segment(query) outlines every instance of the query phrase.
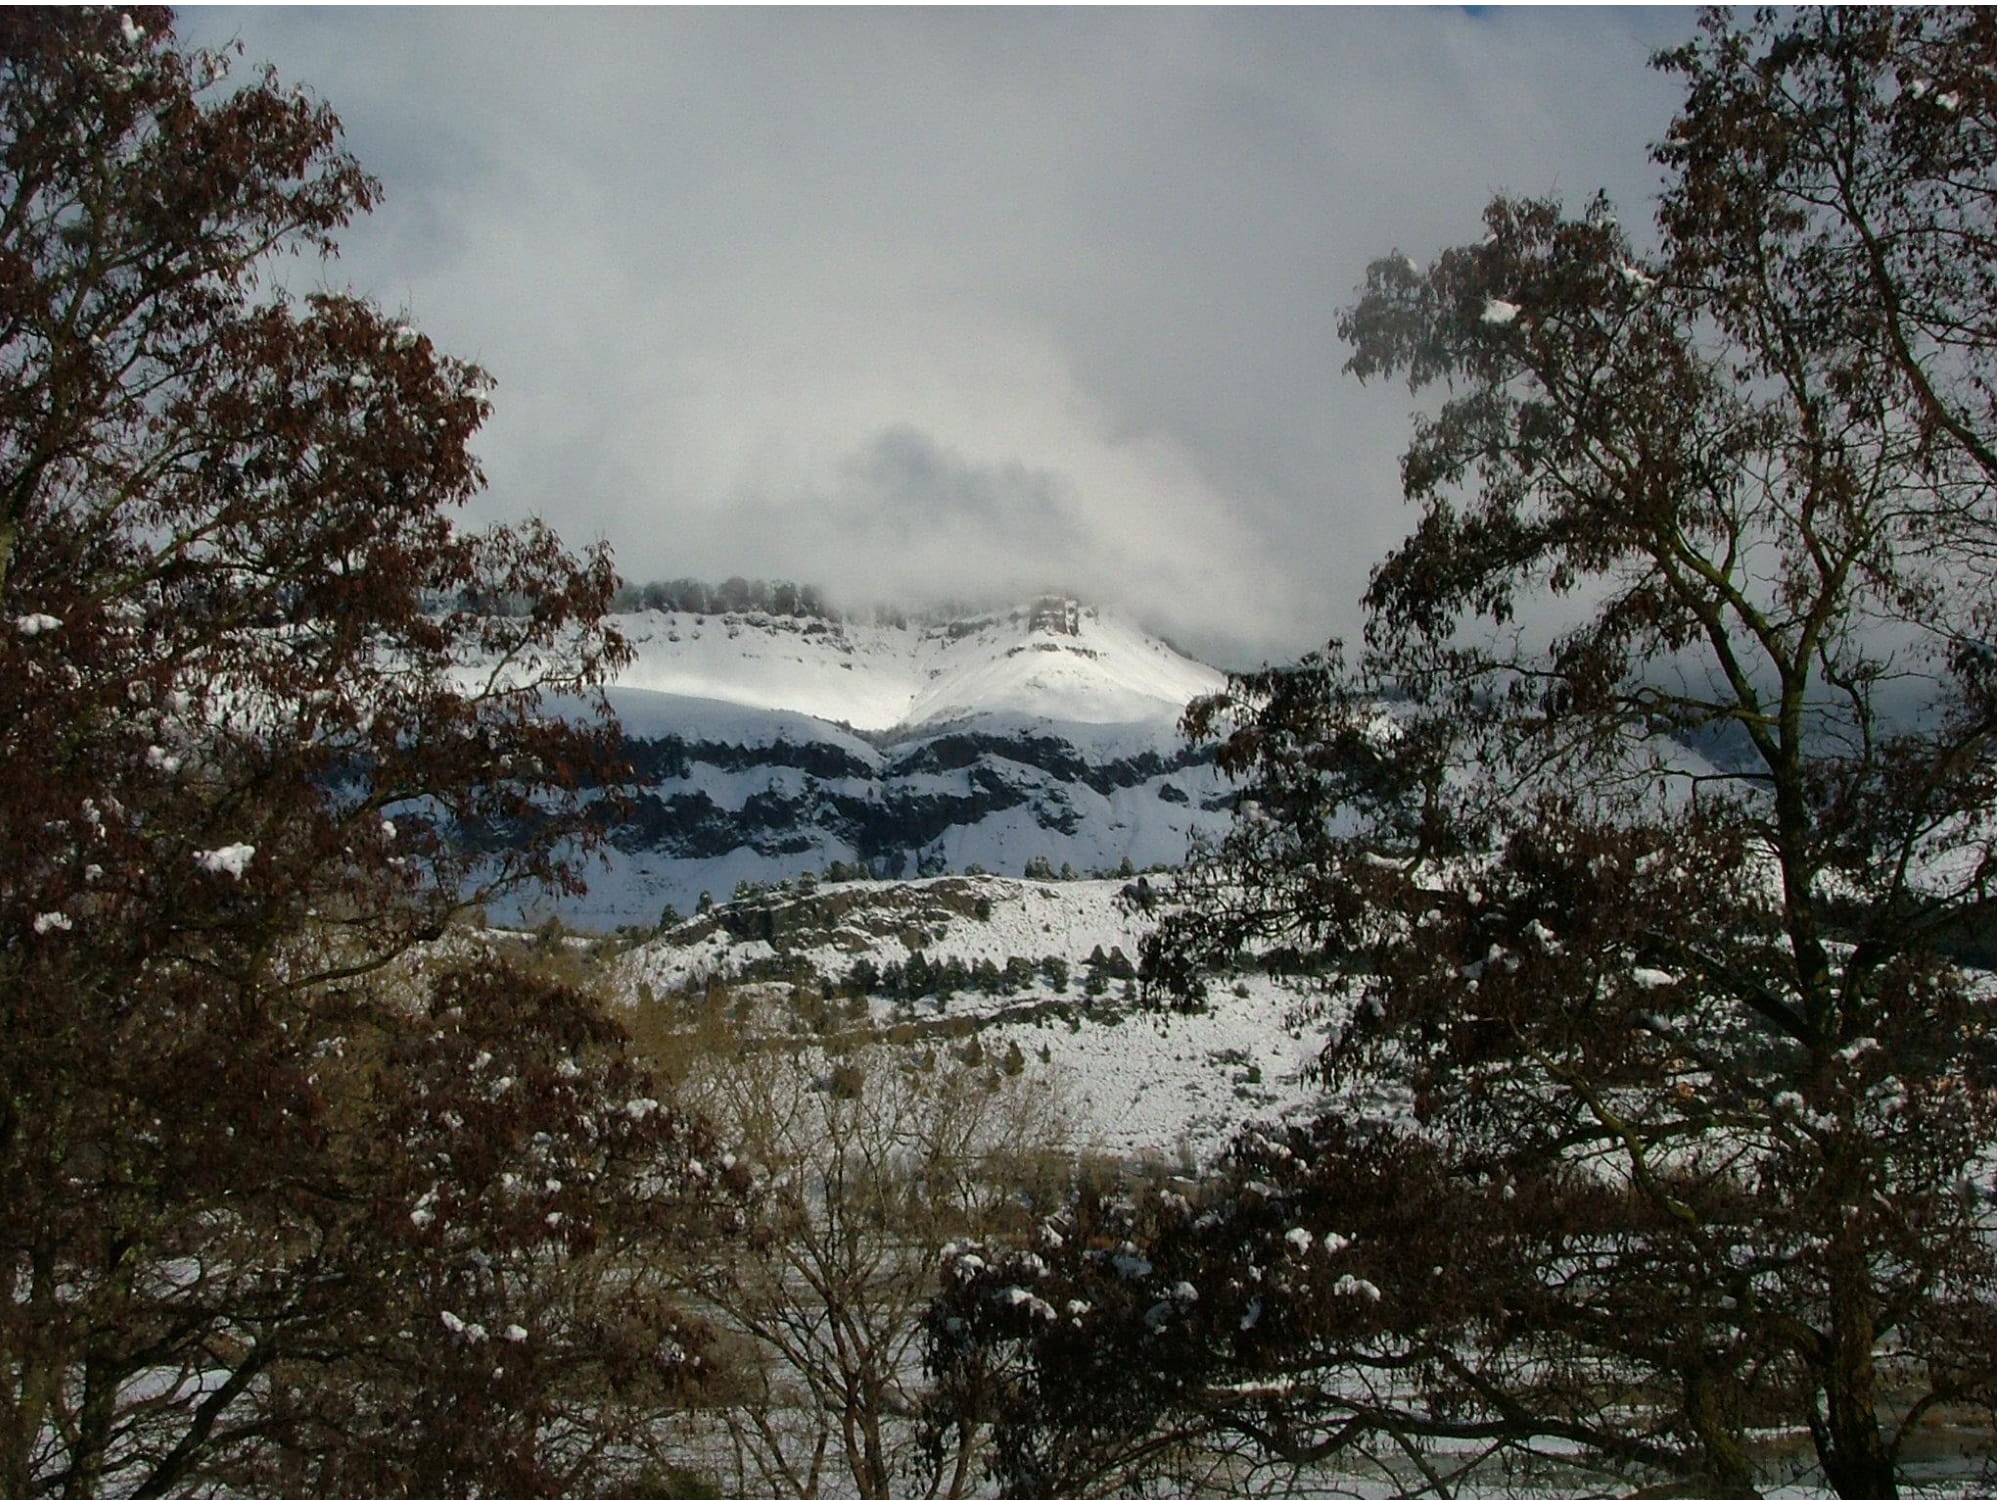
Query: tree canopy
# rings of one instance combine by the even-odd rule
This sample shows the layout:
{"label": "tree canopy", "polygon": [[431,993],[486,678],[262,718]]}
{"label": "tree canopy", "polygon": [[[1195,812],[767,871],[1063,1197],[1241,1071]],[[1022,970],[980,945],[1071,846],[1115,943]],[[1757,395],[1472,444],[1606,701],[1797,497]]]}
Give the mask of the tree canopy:
{"label": "tree canopy", "polygon": [[1539,1456],[1648,1493],[1754,1495],[1800,1457],[1755,1435],[1794,1432],[1811,1468],[1841,1497],[1889,1497],[1943,1413],[1991,1430],[1993,1011],[1991,965],[1994,887],[1994,28],[1990,10],[1869,9],[1704,17],[1696,40],[1655,60],[1687,89],[1656,157],[1667,173],[1653,235],[1630,235],[1608,204],[1496,198],[1480,239],[1421,267],[1399,254],[1377,261],[1340,325],[1359,378],[1401,377],[1425,400],[1402,469],[1416,529],[1372,574],[1364,642],[1244,678],[1188,716],[1243,792],[1231,832],[1195,860],[1147,958],[1153,991],[1193,1005],[1212,966],[1255,961],[1296,976],[1330,1025],[1323,1116],[1241,1138],[1204,1205],[1079,1204],[1038,1296],[1075,1316],[1037,1322],[1009,1312],[990,1278],[947,1293],[932,1351],[948,1383],[1002,1410],[1003,1479],[1018,1494],[1067,1494],[1205,1445],[1243,1464],[1366,1460],[1411,1492],[1446,1493],[1473,1468]]}
{"label": "tree canopy", "polygon": [[[482,482],[470,443],[488,410],[488,378],[360,296],[287,294],[274,273],[284,257],[331,255],[340,228],[377,199],[326,106],[268,74],[232,79],[233,56],[181,47],[167,12],[63,9],[0,16],[0,1497],[287,1493],[579,1494],[608,1481],[623,1391],[674,1389],[700,1367],[701,1337],[627,1256],[708,1222],[694,1124],[658,1100],[618,1034],[573,985],[435,942],[466,904],[524,881],[570,881],[590,787],[618,774],[609,720],[546,713],[545,693],[588,695],[625,649],[601,621],[615,581],[606,553],[571,554],[540,524],[469,532],[452,517]],[[480,594],[533,600],[513,618],[436,605]]]}

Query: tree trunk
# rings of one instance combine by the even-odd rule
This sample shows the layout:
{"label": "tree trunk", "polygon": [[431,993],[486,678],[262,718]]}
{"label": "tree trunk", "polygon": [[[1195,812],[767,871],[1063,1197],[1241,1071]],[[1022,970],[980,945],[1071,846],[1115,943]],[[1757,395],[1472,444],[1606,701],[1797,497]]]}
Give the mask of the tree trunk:
{"label": "tree trunk", "polygon": [[1855,1253],[1836,1247],[1830,1268],[1831,1354],[1825,1373],[1826,1416],[1823,1426],[1815,1424],[1814,1435],[1826,1480],[1841,1500],[1895,1500],[1897,1489],[1893,1460],[1885,1446],[1876,1410],[1873,1315],[1866,1274]]}
{"label": "tree trunk", "polygon": [[1704,1459],[1701,1480],[1704,1493],[1716,1500],[1759,1500],[1760,1495],[1741,1437],[1740,1424],[1727,1404],[1727,1377],[1705,1369],[1697,1369],[1687,1376],[1684,1401],[1696,1435],[1700,1442]]}

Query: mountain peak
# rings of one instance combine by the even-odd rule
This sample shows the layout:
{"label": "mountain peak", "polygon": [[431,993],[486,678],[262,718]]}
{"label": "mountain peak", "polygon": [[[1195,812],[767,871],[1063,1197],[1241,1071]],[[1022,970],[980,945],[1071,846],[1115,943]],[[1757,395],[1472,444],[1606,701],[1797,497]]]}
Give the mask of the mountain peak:
{"label": "mountain peak", "polygon": [[618,623],[635,647],[635,659],[617,681],[624,688],[804,714],[871,733],[891,733],[930,724],[994,717],[1095,725],[1173,722],[1192,698],[1221,688],[1222,674],[1181,655],[1165,643],[1070,596],[1048,595],[1011,609],[927,623],[870,623],[748,612],[717,614],[647,611],[621,616]]}
{"label": "mountain peak", "polygon": [[1056,596],[1049,596],[1038,600],[1030,607],[1028,625],[1030,633],[1041,631],[1052,634],[1074,636],[1078,634],[1082,607],[1077,600]]}

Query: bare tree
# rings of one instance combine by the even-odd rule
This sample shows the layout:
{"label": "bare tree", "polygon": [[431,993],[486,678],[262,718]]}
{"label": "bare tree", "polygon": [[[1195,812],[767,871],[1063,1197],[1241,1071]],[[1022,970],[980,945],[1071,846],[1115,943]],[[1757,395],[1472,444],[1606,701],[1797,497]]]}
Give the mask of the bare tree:
{"label": "bare tree", "polygon": [[753,1177],[751,1228],[733,1251],[698,1269],[696,1289],[716,1310],[720,1338],[732,1332],[752,1345],[753,1374],[720,1414],[734,1447],[742,1492],[808,1499],[850,1493],[872,1500],[963,1500],[981,1479],[982,1423],[954,1425],[926,1447],[919,1414],[927,1384],[921,1362],[922,1319],[947,1262],[990,1237],[1031,1223],[1030,1205],[1059,1186],[1066,1171],[1064,1115],[1047,1081],[959,1061],[947,1053],[918,1058],[886,1047],[839,1056],[771,1048],[713,1058],[689,1081],[688,1090],[738,1144],[739,1166]]}

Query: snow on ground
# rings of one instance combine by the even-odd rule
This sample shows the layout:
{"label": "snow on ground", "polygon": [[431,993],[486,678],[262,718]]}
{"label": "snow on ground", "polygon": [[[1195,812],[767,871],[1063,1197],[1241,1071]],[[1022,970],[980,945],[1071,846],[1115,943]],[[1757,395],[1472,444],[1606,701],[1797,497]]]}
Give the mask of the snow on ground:
{"label": "snow on ground", "polygon": [[[803,927],[783,951],[820,972],[838,976],[863,957],[879,966],[906,961],[918,946],[933,963],[956,957],[971,966],[986,958],[1002,966],[1009,957],[1062,957],[1076,969],[1094,948],[1121,948],[1135,960],[1146,919],[1119,898],[1123,880],[1033,881],[987,876],[945,876],[901,882],[852,882],[819,885],[811,895],[774,896],[757,904],[779,923],[832,905],[847,908],[828,922]],[[626,961],[631,982],[647,981],[658,993],[697,987],[711,975],[735,978],[766,952],[756,952],[714,922],[697,920],[635,951]],[[986,997],[961,996],[961,1014],[978,1012]],[[986,916],[973,915],[983,900]]]}
{"label": "snow on ground", "polygon": [[1020,609],[937,626],[863,624],[760,615],[725,616],[651,612],[614,617],[634,648],[634,660],[617,677],[620,688],[750,708],[783,710],[878,734],[996,713],[1088,725],[1174,721],[1191,698],[1222,688],[1222,674],[1178,654],[1135,627],[1071,604],[1062,612]]}
{"label": "snow on ground", "polygon": [[1297,999],[1260,975],[1244,979],[1242,996],[1225,987],[1212,995],[1206,1013],[1195,1015],[1110,1012],[1112,1018],[1069,1025],[1056,1019],[1004,1020],[980,1031],[987,1052],[1018,1044],[1032,1071],[1039,1064],[1077,1109],[1084,1146],[1120,1156],[1162,1155],[1192,1167],[1209,1158],[1243,1124],[1307,1104],[1320,1092],[1306,1075],[1324,1040],[1323,1026],[1294,1026],[1289,1018]]}
{"label": "snow on ground", "polygon": [[[605,694],[627,737],[646,741],[677,737],[687,741],[760,748],[779,743],[833,745],[867,766],[880,763],[881,753],[867,740],[821,717],[788,708],[747,705],[737,699],[672,696],[626,684],[609,688]],[[557,712],[574,708],[565,701],[552,704]]]}
{"label": "snow on ground", "polygon": [[1120,894],[1134,882],[1102,880],[1051,882],[982,877],[940,877],[910,882],[825,884],[808,896],[777,897],[717,910],[629,953],[621,962],[616,983],[628,995],[698,992],[711,977],[741,981],[760,972],[806,972],[840,982],[862,958],[882,969],[921,950],[929,963],[1061,959],[1069,966],[1066,988],[1058,993],[1039,970],[1031,986],[1008,996],[961,990],[944,999],[893,1000],[877,994],[867,1004],[866,1029],[924,1044],[976,1036],[989,1057],[1018,1046],[1027,1074],[1049,1078],[1077,1110],[1080,1146],[1125,1156],[1155,1154],[1192,1165],[1206,1158],[1242,1123],[1304,1104],[1318,1093],[1307,1074],[1324,1041],[1324,1025],[1295,1020],[1297,996],[1258,974],[1215,985],[1204,1014],[1143,1011],[1123,997],[1124,981],[1111,978],[1102,996],[1085,995],[1086,961],[1095,949],[1136,960],[1149,916]]}

